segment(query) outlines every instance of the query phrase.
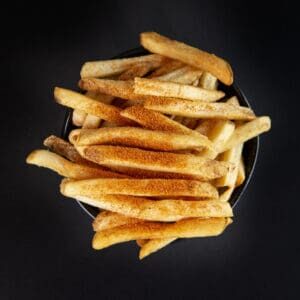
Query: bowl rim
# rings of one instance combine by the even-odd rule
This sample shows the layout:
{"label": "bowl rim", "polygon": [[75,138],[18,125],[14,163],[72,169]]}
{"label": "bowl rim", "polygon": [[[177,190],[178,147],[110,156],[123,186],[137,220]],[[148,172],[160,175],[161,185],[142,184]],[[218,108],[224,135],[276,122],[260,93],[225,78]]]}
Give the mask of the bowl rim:
{"label": "bowl rim", "polygon": [[[246,172],[246,176],[245,180],[242,185],[234,189],[234,191],[229,202],[234,209],[244,194],[250,182],[254,172],[255,167],[257,162],[260,144],[260,140],[259,136],[258,136],[244,143],[247,144],[251,143],[254,150],[253,153],[252,164]],[[122,58],[127,58],[135,56],[141,56],[150,53],[141,47],[136,47],[123,52],[111,58],[113,59]],[[67,109],[66,112],[61,133],[61,138],[67,139],[70,131],[70,127],[72,124],[72,109]],[[245,95],[239,87],[234,83],[230,87],[234,90],[237,96],[241,100],[245,103],[247,107],[252,108],[248,100]],[[95,219],[95,215],[93,212],[94,208],[84,203],[77,201],[78,205],[93,219]]]}

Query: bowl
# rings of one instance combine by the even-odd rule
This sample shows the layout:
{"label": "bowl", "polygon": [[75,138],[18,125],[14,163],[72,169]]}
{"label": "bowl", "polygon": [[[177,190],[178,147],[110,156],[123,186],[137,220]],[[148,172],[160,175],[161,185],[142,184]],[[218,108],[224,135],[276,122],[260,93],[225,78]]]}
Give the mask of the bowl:
{"label": "bowl", "polygon": [[[245,166],[245,173],[246,177],[244,183],[235,189],[229,201],[232,207],[235,207],[238,202],[242,197],[245,192],[250,181],[256,164],[259,148],[259,137],[255,137],[244,144],[243,153],[244,162]],[[226,96],[237,96],[241,105],[251,108],[251,106],[246,97],[241,90],[236,84],[229,86],[224,85],[220,83],[218,88],[226,93]],[[72,123],[72,110],[68,109],[65,118],[61,135],[66,141],[71,130],[76,128]],[[125,58],[144,55],[149,54],[146,50],[141,47],[139,47],[127,51],[120,54],[112,58]],[[81,207],[90,217],[95,218],[99,211],[98,209],[89,205],[77,201]]]}

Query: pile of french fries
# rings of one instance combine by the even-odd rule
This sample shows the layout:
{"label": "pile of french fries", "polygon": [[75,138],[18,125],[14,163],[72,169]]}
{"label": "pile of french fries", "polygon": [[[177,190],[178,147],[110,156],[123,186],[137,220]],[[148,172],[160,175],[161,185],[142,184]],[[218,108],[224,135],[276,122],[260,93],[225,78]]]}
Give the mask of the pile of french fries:
{"label": "pile of french fries", "polygon": [[140,247],[139,258],[143,258],[180,238],[218,236],[232,221],[232,208],[228,202],[235,188],[245,181],[245,170],[242,153],[245,142],[270,129],[271,124],[269,116],[257,117],[250,108],[240,106],[237,96],[230,97],[217,88],[219,81],[226,85],[233,84],[233,73],[229,64],[219,57],[152,32],[145,32],[140,35],[142,46],[152,54],[130,58],[88,62],[82,66],[79,86],[83,93],[57,87],[53,92],[57,103],[73,109],[73,124],[78,128],[70,131],[69,142],[55,136],[49,136],[43,143],[50,150],[34,150],[27,158],[27,163],[52,169],[63,177],[60,188],[63,195],[99,208],[99,213],[92,224],[95,233],[92,243],[94,249],[102,249],[118,243],[135,240]]}

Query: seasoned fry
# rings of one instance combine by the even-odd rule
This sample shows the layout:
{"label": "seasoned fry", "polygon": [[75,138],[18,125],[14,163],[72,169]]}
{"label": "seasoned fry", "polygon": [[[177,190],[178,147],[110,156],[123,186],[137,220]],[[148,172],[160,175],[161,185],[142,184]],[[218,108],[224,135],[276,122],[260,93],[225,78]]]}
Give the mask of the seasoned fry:
{"label": "seasoned fry", "polygon": [[94,198],[90,197],[84,196],[79,192],[74,191],[67,185],[73,182],[68,182],[61,185],[61,191],[63,195],[70,197],[87,204],[103,209],[123,214],[130,217],[153,221],[171,222],[180,220],[185,218],[200,217],[227,217],[232,216],[232,210],[229,203],[218,201],[220,200],[202,200],[190,201],[173,199],[159,200],[153,200],[123,195],[112,195],[104,194]]}
{"label": "seasoned fry", "polygon": [[204,101],[209,102],[216,101],[220,99],[225,95],[223,91],[210,90],[206,90],[202,88],[189,85],[171,82],[167,82],[159,80],[153,79],[139,78],[135,78],[134,83],[134,93],[142,95],[148,95],[164,97],[170,97],[187,99],[195,101]]}
{"label": "seasoned fry", "polygon": [[234,186],[232,186],[230,187],[220,195],[219,200],[219,201],[224,202],[228,202],[230,199],[234,190]]}
{"label": "seasoned fry", "polygon": [[220,162],[188,154],[178,154],[163,152],[148,151],[135,148],[131,148],[115,146],[76,146],[77,151],[85,158],[99,164],[108,166],[113,165],[122,166],[149,170],[175,173],[196,175],[204,181],[210,180],[221,177],[227,173],[232,166],[225,162]]}
{"label": "seasoned fry", "polygon": [[148,62],[143,62],[145,63],[139,63],[135,65],[134,65],[123,73],[117,78],[120,80],[132,80],[136,77],[142,77],[148,73],[153,67],[153,65],[152,64]]}
{"label": "seasoned fry", "polygon": [[75,179],[103,178],[124,178],[124,175],[102,169],[101,167],[96,168],[89,166],[78,164],[71,162],[56,154],[46,150],[35,150],[29,154],[26,160],[27,164],[33,164],[42,167],[48,168],[56,172],[62,176]]}
{"label": "seasoned fry", "polygon": [[64,192],[69,195],[82,196],[94,198],[100,197],[104,194],[119,195],[148,196],[152,197],[157,196],[167,196],[165,197],[178,196],[203,197],[216,199],[218,195],[216,188],[209,183],[192,180],[162,179],[119,179],[111,178],[113,179],[98,178],[100,179],[86,180],[81,180],[64,183],[62,184]]}
{"label": "seasoned fry", "polygon": [[151,130],[133,127],[116,127],[112,128],[86,129],[80,130],[77,140],[74,142],[78,145],[99,145],[103,144],[114,145],[122,145],[150,149],[168,151],[186,149],[193,149],[199,147],[205,147],[212,149],[211,143],[207,137],[199,135],[197,139],[190,135],[172,133],[168,133],[164,131],[153,131]]}
{"label": "seasoned fry", "polygon": [[153,53],[157,53],[170,58],[176,59],[185,63],[201,69],[212,74],[225,84],[230,86],[233,82],[233,73],[231,68],[229,64],[224,60],[214,55],[193,47],[177,41],[172,40],[157,33],[153,32],[145,32],[140,34],[140,38],[142,46],[148,50]]}
{"label": "seasoned fry", "polygon": [[90,77],[105,77],[119,74],[134,66],[135,64],[146,63],[150,64],[152,69],[159,67],[166,59],[162,56],[154,54],[150,54],[152,55],[147,55],[138,57],[118,59],[99,61],[95,61],[87,62],[82,66],[80,74],[81,78]]}
{"label": "seasoned fry", "polygon": [[188,100],[178,99],[154,99],[149,99],[144,102],[144,107],[150,109],[164,113],[182,116],[187,117],[202,118],[207,119],[216,118],[234,120],[251,120],[255,118],[253,111],[249,108],[240,106],[238,107],[234,105],[225,103],[213,103],[197,102]]}
{"label": "seasoned fry", "polygon": [[230,223],[232,222],[230,218],[215,218],[203,219],[198,218],[194,219],[182,220],[175,223],[161,223],[147,222],[143,223],[138,226],[132,225],[126,225],[102,231],[95,233],[92,244],[93,248],[99,250],[110,246],[114,244],[125,242],[138,239],[173,238],[185,238],[202,237],[215,236],[221,234]]}
{"label": "seasoned fry", "polygon": [[245,171],[245,167],[244,162],[242,156],[239,164],[237,178],[236,183],[236,187],[240,186],[245,180],[246,176]]}
{"label": "seasoned fry", "polygon": [[181,62],[176,60],[168,59],[164,64],[157,69],[151,74],[147,77],[150,78],[152,78],[165,75],[166,74],[178,69],[184,66],[185,65]]}
{"label": "seasoned fry", "polygon": [[184,134],[198,136],[200,134],[182,125],[177,121],[173,120],[170,118],[158,112],[153,111],[147,109],[140,105],[136,105],[128,108],[122,111],[121,115],[136,122],[146,128],[153,130],[166,131],[180,134]]}
{"label": "seasoned fry", "polygon": [[85,120],[87,115],[84,111],[77,109],[75,109],[72,114],[72,123],[76,126],[81,127],[83,124]]}
{"label": "seasoned fry", "polygon": [[133,122],[121,116],[120,113],[121,110],[113,106],[102,103],[92,99],[84,95],[65,89],[56,87],[54,93],[55,98],[58,103],[65,106],[70,107],[74,109],[79,109],[85,112],[99,117],[105,120],[110,121],[119,125],[132,125]]}
{"label": "seasoned fry", "polygon": [[143,220],[135,218],[133,218],[120,214],[108,211],[101,211],[94,220],[92,226],[93,224],[93,230],[96,231],[104,230],[110,228],[121,226],[127,224],[136,224],[142,222],[143,222]]}
{"label": "seasoned fry", "polygon": [[221,152],[223,152],[232,148],[249,140],[258,135],[262,133],[270,130],[271,126],[271,121],[269,117],[265,116],[261,117],[259,117],[250,122],[248,122],[236,128],[231,137],[220,151]]}
{"label": "seasoned fry", "polygon": [[165,238],[151,239],[147,241],[147,239],[145,243],[142,243],[141,248],[139,254],[139,259],[142,259],[151,254],[159,250],[173,242],[176,238],[171,237],[173,238]]}
{"label": "seasoned fry", "polygon": [[204,72],[201,77],[200,80],[199,85],[203,88],[209,90],[216,90],[217,88],[218,82],[216,77],[209,73],[208,72]]}

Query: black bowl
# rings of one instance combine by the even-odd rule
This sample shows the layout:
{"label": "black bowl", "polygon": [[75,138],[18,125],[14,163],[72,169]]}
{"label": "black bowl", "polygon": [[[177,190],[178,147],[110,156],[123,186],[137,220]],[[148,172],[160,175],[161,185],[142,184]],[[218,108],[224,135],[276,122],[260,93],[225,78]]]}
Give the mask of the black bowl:
{"label": "black bowl", "polygon": [[[231,196],[230,203],[233,208],[241,198],[245,191],[249,183],[253,173],[257,159],[259,148],[259,137],[257,137],[252,139],[245,143],[243,150],[243,155],[245,167],[246,178],[243,184],[236,188]],[[227,97],[233,96],[237,96],[241,105],[251,108],[251,107],[247,99],[241,90],[234,84],[230,86],[226,86],[220,83],[219,89],[225,92]],[[64,122],[61,137],[67,140],[69,134],[72,129],[76,128],[72,123],[72,110],[67,110],[66,116]],[[141,47],[126,51],[112,58],[125,58],[144,55],[149,53]],[[81,207],[90,217],[94,218],[99,213],[98,209],[89,205],[77,201]]]}

